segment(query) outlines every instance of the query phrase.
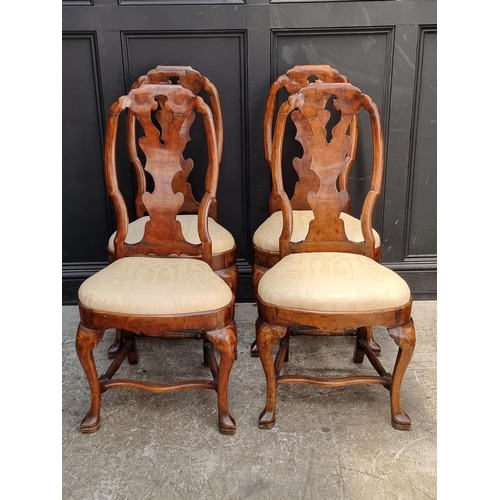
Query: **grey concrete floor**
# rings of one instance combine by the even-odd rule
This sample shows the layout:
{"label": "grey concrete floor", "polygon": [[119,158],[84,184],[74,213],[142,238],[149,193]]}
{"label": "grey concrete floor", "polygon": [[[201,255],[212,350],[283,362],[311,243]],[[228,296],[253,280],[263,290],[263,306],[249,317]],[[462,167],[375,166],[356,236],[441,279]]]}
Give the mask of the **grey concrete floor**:
{"label": "grey concrete floor", "polygon": [[[79,319],[77,306],[63,306],[62,475],[62,496],[63,500],[222,499],[319,499],[425,499],[437,497],[436,408],[436,301],[414,302],[413,314],[417,336],[417,346],[403,384],[402,402],[413,423],[411,431],[396,431],[390,424],[389,393],[381,386],[359,386],[330,389],[307,385],[287,385],[278,387],[276,426],[270,430],[260,430],[256,421],[265,401],[265,380],[259,359],[249,355],[257,312],[254,304],[237,304],[236,314],[238,333],[238,357],[232,371],[229,390],[230,410],[237,423],[237,433],[232,436],[220,435],[217,426],[216,397],[215,391],[193,390],[161,395],[129,389],[113,389],[102,395],[101,428],[93,435],[79,433],[79,423],[88,410],[89,394],[87,382],[75,353],[74,340]],[[138,342],[140,361],[135,367],[124,362],[117,375],[155,380],[209,377],[209,370],[202,365],[202,342],[140,338]],[[296,337],[291,340],[290,360],[282,373],[300,372],[325,377],[352,373],[376,374],[367,360],[361,365],[352,364],[354,337]],[[383,328],[377,328],[374,335],[382,348],[381,362],[391,372],[398,348]],[[109,363],[106,353],[115,333],[110,329],[94,352],[99,372],[103,373]]]}

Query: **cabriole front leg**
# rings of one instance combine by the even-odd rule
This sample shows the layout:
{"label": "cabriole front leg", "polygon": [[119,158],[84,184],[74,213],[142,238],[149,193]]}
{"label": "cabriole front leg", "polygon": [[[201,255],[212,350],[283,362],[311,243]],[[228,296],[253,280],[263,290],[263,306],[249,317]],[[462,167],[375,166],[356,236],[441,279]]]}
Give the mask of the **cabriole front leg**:
{"label": "cabriole front leg", "polygon": [[259,416],[259,427],[265,429],[272,428],[275,423],[276,393],[277,386],[276,381],[276,376],[272,353],[273,348],[281,338],[285,336],[287,329],[283,327],[269,325],[258,318],[256,322],[256,339],[259,355],[266,378],[267,392],[266,406]]}
{"label": "cabriole front leg", "polygon": [[101,398],[101,393],[98,375],[92,351],[96,348],[98,344],[103,337],[104,332],[90,329],[85,327],[80,323],[78,329],[76,339],[76,347],[77,355],[87,378],[89,384],[91,401],[90,408],[86,416],[81,422],[80,429],[82,433],[92,433],[97,431],[99,427]]}
{"label": "cabriole front leg", "polygon": [[230,373],[236,356],[237,342],[237,331],[235,322],[233,321],[226,327],[218,330],[205,332],[207,339],[212,342],[220,353],[220,362],[217,385],[219,430],[223,434],[234,434],[236,430],[236,425],[234,419],[229,412],[228,405],[228,385]]}
{"label": "cabriole front leg", "polygon": [[396,328],[389,330],[389,334],[395,341],[399,348],[392,376],[390,393],[391,407],[391,421],[394,428],[400,430],[409,430],[411,427],[411,419],[404,411],[401,404],[401,387],[404,376],[412,357],[415,345],[415,333],[413,321],[411,318],[408,322]]}

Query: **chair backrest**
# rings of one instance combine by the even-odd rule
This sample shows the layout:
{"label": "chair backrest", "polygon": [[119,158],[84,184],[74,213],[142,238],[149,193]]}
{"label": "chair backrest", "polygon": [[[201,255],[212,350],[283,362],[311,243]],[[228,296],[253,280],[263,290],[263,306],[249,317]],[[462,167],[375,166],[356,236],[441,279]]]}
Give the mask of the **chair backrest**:
{"label": "chair backrest", "polygon": [[[217,90],[210,80],[189,66],[160,66],[149,71],[146,75],[141,76],[132,84],[131,89],[135,89],[145,84],[170,85],[174,84],[182,86],[197,95],[204,90],[208,95],[214,122],[216,136],[219,164],[222,158],[223,144],[223,123],[219,95]],[[143,165],[139,157],[137,149],[137,134],[135,117],[133,113],[129,113],[127,120],[127,141],[129,157],[134,169],[136,178],[135,211],[138,218],[146,215],[147,211],[142,202],[142,196],[146,189],[147,183]],[[199,201],[195,199],[191,185],[187,180],[194,166],[193,159],[181,159],[182,172],[174,180],[174,190],[184,193],[184,201],[180,213],[198,213]],[[195,118],[194,113],[183,125],[182,134],[189,142],[190,138],[189,132]],[[217,205],[216,201],[211,205],[210,216],[217,221]]]}
{"label": "chair backrest", "polygon": [[[277,97],[280,90],[285,89],[291,96],[312,83],[350,83],[346,76],[340,75],[338,71],[328,65],[297,65],[276,79],[270,88],[267,99],[264,120],[264,146],[266,159],[271,166],[272,144],[273,140],[275,116],[277,104]],[[316,187],[316,178],[309,170],[310,160],[305,154],[301,159],[295,158],[292,163],[298,177],[291,200],[293,210],[309,210],[310,206],[307,200],[307,194]],[[350,161],[347,167],[338,180],[340,188],[349,194],[348,187],[349,172],[355,159],[358,137],[358,124],[356,115],[352,121],[348,131],[352,140],[349,153]],[[273,213],[279,210],[276,194],[272,191],[269,202],[269,213]],[[349,195],[343,212],[350,213],[350,199]],[[291,119],[295,121],[294,114]]]}
{"label": "chair backrest", "polygon": [[[372,220],[375,203],[381,192],[384,163],[384,148],[380,116],[378,108],[371,98],[349,83],[312,83],[290,97],[279,109],[272,146],[271,164],[273,181],[273,190],[277,195],[283,214],[283,231],[280,237],[280,258],[292,252],[333,251],[359,253],[374,257],[375,243],[372,227]],[[346,133],[362,108],[368,112],[372,131],[373,157],[371,184],[364,200],[361,216],[361,225],[364,242],[356,243],[347,239],[343,220],[339,217],[348,199],[348,192],[337,182],[351,163],[349,155],[352,148],[352,138]],[[294,117],[294,121],[297,127],[296,139],[301,143],[315,187],[307,194],[307,201],[314,213],[314,218],[310,224],[308,234],[302,243],[290,243],[293,228],[292,212],[293,206],[283,187],[282,166],[283,140],[287,119],[291,113]],[[331,141],[328,137],[327,127],[331,114],[326,108],[329,101],[333,104],[333,108],[341,113],[339,120],[331,130]]]}
{"label": "chair backrest", "polygon": [[[150,255],[164,256],[182,254],[199,257],[211,264],[211,241],[208,234],[208,217],[210,209],[215,200],[219,173],[219,162],[217,142],[213,118],[210,108],[201,97],[194,95],[190,90],[178,85],[165,85],[143,84],[117,100],[112,106],[108,118],[105,146],[105,163],[107,188],[115,209],[117,218],[117,231],[114,243],[116,258],[133,255]],[[120,190],[117,173],[116,156],[117,134],[120,114],[125,110],[133,116],[144,132],[138,143],[146,158],[145,169],[153,177],[154,189],[143,193],[141,200],[150,217],[146,224],[144,236],[140,242],[133,244],[125,243],[129,219],[123,194]],[[182,233],[180,223],[175,219],[183,206],[185,195],[176,188],[176,179],[183,171],[184,160],[182,154],[187,142],[185,134],[185,123],[191,121],[193,113],[200,113],[204,125],[208,155],[208,164],[205,181],[205,193],[200,203],[198,214],[198,230],[201,244],[195,245],[187,242]]]}

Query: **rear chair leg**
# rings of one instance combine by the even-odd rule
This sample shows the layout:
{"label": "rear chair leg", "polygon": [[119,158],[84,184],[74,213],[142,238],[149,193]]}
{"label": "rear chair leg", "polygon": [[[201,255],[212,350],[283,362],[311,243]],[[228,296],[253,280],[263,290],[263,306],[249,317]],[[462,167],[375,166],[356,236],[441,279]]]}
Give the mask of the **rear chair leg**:
{"label": "rear chair leg", "polygon": [[357,329],[355,350],[353,358],[353,363],[362,363],[364,358],[364,351],[359,341],[366,341],[371,350],[375,355],[380,356],[381,352],[380,346],[374,341],[373,332],[373,326],[367,327],[361,327]]}
{"label": "rear chair leg", "polygon": [[80,323],[78,329],[76,339],[76,349],[78,358],[86,375],[89,384],[91,401],[90,408],[86,416],[81,422],[80,429],[82,433],[92,433],[97,431],[99,427],[101,398],[101,392],[98,375],[92,351],[97,347],[98,343],[102,340],[104,332],[90,329],[85,327]]}
{"label": "rear chair leg", "polygon": [[203,343],[203,365],[206,367],[210,366],[209,365],[209,358],[208,351],[209,349],[213,349],[213,345],[210,341],[206,340],[204,340]]}
{"label": "rear chair leg", "polygon": [[126,343],[128,347],[127,356],[129,364],[134,365],[139,363],[139,359],[136,342],[136,334],[125,330],[123,332],[124,339],[124,343]]}
{"label": "rear chair leg", "polygon": [[257,347],[257,341],[253,341],[250,348],[250,353],[251,357],[259,357],[259,353]]}
{"label": "rear chair leg", "polygon": [[374,339],[373,330],[373,326],[368,326],[370,327],[366,327],[367,333],[368,346],[369,346],[373,353],[377,355],[379,357],[381,353],[381,349],[379,345]]}
{"label": "rear chair leg", "polygon": [[289,334],[279,340],[279,347],[274,361],[275,375],[279,376],[284,363],[288,361],[289,353]]}
{"label": "rear chair leg", "polygon": [[116,329],[114,343],[109,347],[108,352],[108,357],[112,359],[116,356],[122,347],[124,343],[124,339],[123,330],[119,329]]}
{"label": "rear chair leg", "polygon": [[366,341],[368,334],[367,327],[361,327],[357,329],[356,340],[355,348],[353,358],[353,362],[359,364],[363,362],[365,353],[362,345],[362,341]]}

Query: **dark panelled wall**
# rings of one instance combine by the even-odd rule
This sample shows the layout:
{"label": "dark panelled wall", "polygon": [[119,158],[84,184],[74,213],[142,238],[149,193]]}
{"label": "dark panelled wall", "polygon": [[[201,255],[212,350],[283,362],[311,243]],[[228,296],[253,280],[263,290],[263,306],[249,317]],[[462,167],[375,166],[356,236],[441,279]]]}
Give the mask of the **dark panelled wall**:
{"label": "dark panelled wall", "polygon": [[[114,228],[114,215],[106,194],[102,156],[106,117],[109,107],[141,75],[158,65],[190,65],[209,78],[219,89],[225,132],[225,140],[219,188],[219,221],[232,232],[237,242],[239,278],[238,301],[253,301],[250,283],[252,234],[267,215],[271,180],[263,149],[262,124],[268,88],[275,78],[297,64],[330,64],[376,101],[382,113],[386,146],[385,189],[377,207],[375,226],[384,239],[382,262],[402,275],[408,282],[416,299],[437,298],[436,190],[436,140],[437,48],[436,1],[332,1],[328,2],[241,0],[62,0],[63,29],[62,60],[63,83],[63,174],[63,241],[62,286],[63,304],[75,303],[79,283],[107,264],[106,243]],[[371,156],[368,144],[368,123],[360,123],[360,147],[349,185],[354,199],[353,214],[360,214],[355,194],[364,192],[370,181],[363,171]],[[121,155],[123,191],[131,198],[133,194],[132,171],[125,155]],[[187,151],[197,165],[204,165],[203,154],[195,148],[196,124]],[[194,191],[202,189],[202,169],[193,178]],[[293,184],[293,172],[289,172],[289,183]]]}

